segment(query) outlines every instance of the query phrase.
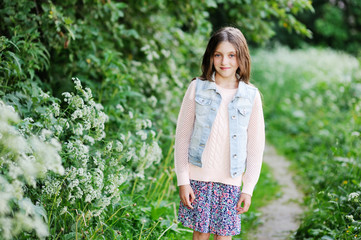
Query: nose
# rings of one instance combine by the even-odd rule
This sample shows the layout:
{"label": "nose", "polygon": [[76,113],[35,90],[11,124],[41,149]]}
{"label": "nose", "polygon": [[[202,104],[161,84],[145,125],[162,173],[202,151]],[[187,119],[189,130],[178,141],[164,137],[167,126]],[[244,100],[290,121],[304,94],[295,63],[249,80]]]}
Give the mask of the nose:
{"label": "nose", "polygon": [[228,59],[227,56],[224,56],[222,59],[222,65],[226,65],[228,63]]}

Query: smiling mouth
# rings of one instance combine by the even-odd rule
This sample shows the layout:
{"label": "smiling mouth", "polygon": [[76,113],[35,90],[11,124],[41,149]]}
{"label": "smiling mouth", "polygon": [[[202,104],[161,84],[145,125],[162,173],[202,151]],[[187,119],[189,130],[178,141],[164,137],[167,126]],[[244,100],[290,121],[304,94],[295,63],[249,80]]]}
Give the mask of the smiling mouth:
{"label": "smiling mouth", "polygon": [[230,69],[230,67],[220,67],[221,70],[226,70]]}

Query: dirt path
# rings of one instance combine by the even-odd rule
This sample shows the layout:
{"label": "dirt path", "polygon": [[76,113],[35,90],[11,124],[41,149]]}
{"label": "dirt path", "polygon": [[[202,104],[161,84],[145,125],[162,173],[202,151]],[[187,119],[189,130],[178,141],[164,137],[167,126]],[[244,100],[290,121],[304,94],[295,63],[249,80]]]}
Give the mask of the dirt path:
{"label": "dirt path", "polygon": [[298,229],[299,225],[298,219],[303,210],[299,204],[303,199],[303,195],[296,187],[293,181],[289,168],[290,163],[283,157],[278,155],[272,146],[267,145],[265,150],[264,161],[271,167],[274,177],[281,186],[282,196],[275,200],[268,205],[259,210],[262,214],[260,219],[263,224],[257,228],[257,232],[253,234],[251,232],[250,236],[254,236],[254,240],[278,240],[289,239],[292,232]]}

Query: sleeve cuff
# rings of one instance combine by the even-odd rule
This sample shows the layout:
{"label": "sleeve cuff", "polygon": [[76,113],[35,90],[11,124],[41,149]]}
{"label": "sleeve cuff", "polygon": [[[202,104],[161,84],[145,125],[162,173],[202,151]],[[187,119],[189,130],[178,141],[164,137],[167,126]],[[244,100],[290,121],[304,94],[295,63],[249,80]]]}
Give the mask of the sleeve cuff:
{"label": "sleeve cuff", "polygon": [[180,172],[182,173],[178,173],[177,176],[177,181],[178,185],[177,183],[178,186],[185,185],[189,185],[190,183],[189,177],[189,173],[187,172]]}
{"label": "sleeve cuff", "polygon": [[245,193],[250,195],[251,196],[252,196],[254,188],[255,187],[249,186],[244,185],[242,188],[242,193]]}

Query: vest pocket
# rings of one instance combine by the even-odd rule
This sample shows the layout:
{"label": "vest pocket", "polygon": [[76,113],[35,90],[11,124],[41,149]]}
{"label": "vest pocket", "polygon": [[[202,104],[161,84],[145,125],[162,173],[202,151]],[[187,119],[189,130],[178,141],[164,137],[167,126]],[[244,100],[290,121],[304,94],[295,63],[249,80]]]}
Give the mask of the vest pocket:
{"label": "vest pocket", "polygon": [[195,98],[196,104],[196,114],[199,115],[206,115],[209,111],[212,100],[210,99],[205,98],[200,96],[196,96]]}
{"label": "vest pocket", "polygon": [[238,117],[238,122],[240,125],[241,126],[246,127],[244,126],[248,126],[249,118],[250,118],[252,105],[242,105],[237,107]]}
{"label": "vest pocket", "polygon": [[246,116],[249,111],[246,107],[238,107],[237,109],[239,113],[243,116]]}

